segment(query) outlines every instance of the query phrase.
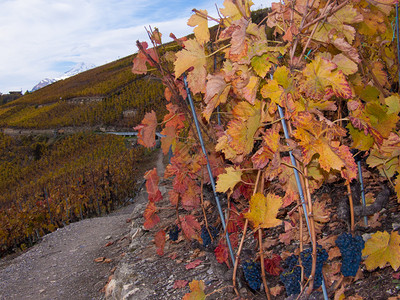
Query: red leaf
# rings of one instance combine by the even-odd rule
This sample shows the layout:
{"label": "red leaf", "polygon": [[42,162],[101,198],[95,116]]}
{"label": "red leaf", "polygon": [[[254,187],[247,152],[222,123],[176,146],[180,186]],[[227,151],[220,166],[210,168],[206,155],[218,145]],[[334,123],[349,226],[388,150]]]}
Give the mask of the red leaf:
{"label": "red leaf", "polygon": [[186,265],[185,266],[185,267],[187,270],[192,269],[196,267],[202,263],[203,262],[199,259],[196,260],[191,262]]}
{"label": "red leaf", "polygon": [[133,128],[138,131],[138,143],[146,147],[150,148],[155,146],[155,132],[157,125],[157,120],[155,112],[153,110],[149,113],[146,113],[144,119],[143,119],[141,124]]}
{"label": "red leaf", "polygon": [[166,233],[165,232],[164,230],[160,230],[155,236],[155,244],[157,248],[157,254],[161,256],[164,254],[165,238]]}
{"label": "red leaf", "polygon": [[394,279],[400,280],[400,272],[396,272],[398,273],[393,273],[392,275]]}
{"label": "red leaf", "polygon": [[106,247],[110,246],[114,244],[114,241],[111,241],[107,243],[104,247]]}
{"label": "red leaf", "polygon": [[146,180],[146,187],[148,195],[148,198],[150,202],[156,202],[161,201],[162,197],[160,190],[158,189],[159,177],[158,177],[156,168],[153,169],[145,173],[144,177]]}
{"label": "red leaf", "polygon": [[280,261],[281,263],[282,259],[279,255],[275,254],[274,254],[272,258],[265,258],[264,260],[265,270],[271,275],[278,276],[281,272],[283,270],[281,266],[280,265]]}
{"label": "red leaf", "polygon": [[201,230],[201,226],[199,222],[196,220],[194,216],[190,215],[185,215],[187,216],[180,216],[180,223],[182,227],[182,229],[187,237],[191,239],[196,238],[198,235],[196,231],[200,231]]}
{"label": "red leaf", "polygon": [[145,220],[144,225],[144,227],[147,231],[148,230],[152,228],[159,222],[160,222],[160,219],[158,215],[156,215],[156,211],[157,211],[155,204],[153,202],[149,202],[147,206],[143,215]]}
{"label": "red leaf", "polygon": [[[146,62],[153,66],[155,65],[148,59],[141,49],[139,52],[133,60],[133,64],[132,73],[137,74],[143,74],[147,73],[147,69]],[[142,42],[140,44],[145,53],[146,53],[152,57],[155,61],[158,61],[158,58],[155,52],[154,48],[150,49],[146,49],[148,48],[148,46],[147,42]]]}
{"label": "red leaf", "polygon": [[225,262],[229,268],[229,266],[230,266],[228,261],[229,257],[228,247],[227,247],[226,243],[222,243],[222,241],[221,241],[214,251],[217,261],[222,264],[223,263]]}
{"label": "red leaf", "polygon": [[188,281],[184,280],[176,280],[174,283],[173,288],[175,289],[184,288],[188,283]]}
{"label": "red leaf", "polygon": [[[228,267],[230,267],[229,260],[229,249],[228,247],[225,239],[221,239],[218,245],[215,249],[214,251],[216,258],[219,263],[226,263]],[[237,247],[238,243],[238,232],[231,234],[230,237],[231,244],[233,248]]]}

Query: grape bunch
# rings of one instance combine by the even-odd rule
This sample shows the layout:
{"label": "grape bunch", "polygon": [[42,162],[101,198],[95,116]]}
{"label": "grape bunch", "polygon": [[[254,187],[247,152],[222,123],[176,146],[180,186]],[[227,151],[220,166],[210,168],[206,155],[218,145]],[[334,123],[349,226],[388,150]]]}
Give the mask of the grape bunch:
{"label": "grape bunch", "polygon": [[218,235],[218,229],[213,226],[209,226],[208,229],[210,230],[208,231],[206,226],[202,226],[201,233],[201,237],[203,242],[203,246],[205,247],[209,246],[212,242],[211,236],[210,236],[209,232],[211,233],[213,239],[215,239]]}
{"label": "grape bunch", "polygon": [[296,295],[300,293],[301,289],[300,285],[301,277],[301,269],[299,265],[298,260],[299,259],[297,255],[292,255],[288,257],[287,257],[285,261],[284,262],[284,269],[280,276],[280,280],[284,283],[287,295],[289,296],[292,295]]}
{"label": "grape bunch", "polygon": [[242,264],[245,278],[251,289],[255,290],[259,290],[261,286],[262,281],[261,274],[261,268],[260,264],[253,261],[247,260]]}
{"label": "grape bunch", "polygon": [[180,230],[178,226],[176,225],[172,227],[169,231],[169,239],[173,241],[175,241],[179,238],[178,237]]}
{"label": "grape bunch", "polygon": [[364,241],[361,236],[357,236],[353,237],[350,233],[342,233],[336,240],[336,244],[339,248],[342,256],[342,262],[341,271],[344,276],[355,276],[358,270],[361,260],[362,255],[362,251],[364,247]]}
{"label": "grape bunch", "polygon": [[[323,265],[328,258],[328,254],[326,250],[324,249],[319,245],[317,245],[317,252],[316,267],[313,288],[317,288],[321,286],[323,277],[322,270]],[[307,278],[311,275],[312,263],[312,248],[308,248],[300,253],[300,255],[304,269],[304,273]]]}

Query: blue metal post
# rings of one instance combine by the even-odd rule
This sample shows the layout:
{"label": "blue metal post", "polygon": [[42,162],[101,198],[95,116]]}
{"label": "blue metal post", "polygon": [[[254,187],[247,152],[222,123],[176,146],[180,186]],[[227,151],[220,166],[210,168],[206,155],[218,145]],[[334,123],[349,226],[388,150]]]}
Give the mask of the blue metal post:
{"label": "blue metal post", "polygon": [[[305,203],[304,194],[301,184],[299,173],[297,169],[293,168],[294,173],[299,193],[300,198],[304,212],[305,217],[309,234],[310,234],[310,239],[312,243],[309,221],[308,216],[307,207]],[[285,120],[284,115],[284,113],[282,107],[278,105],[278,111],[281,119],[281,123],[284,131],[285,138],[288,139],[290,138]],[[324,298],[325,300],[329,299],[326,288],[324,280],[324,278],[322,278],[322,287]],[[295,166],[297,165],[294,157],[292,151],[289,151],[289,153],[292,165]],[[272,74],[271,77],[272,79]]]}
{"label": "blue metal post", "polygon": [[235,264],[235,258],[230,240],[228,231],[226,229],[225,219],[216,190],[215,182],[213,177],[211,168],[207,153],[202,136],[195,109],[193,101],[191,95],[190,90],[188,87],[187,81],[186,74],[184,74],[184,82],[189,101],[192,112],[193,117],[198,135],[201,144],[202,150],[207,162],[207,168],[211,184],[216,202],[219,214],[222,224],[224,230],[226,234],[226,238],[231,258],[233,265]]}

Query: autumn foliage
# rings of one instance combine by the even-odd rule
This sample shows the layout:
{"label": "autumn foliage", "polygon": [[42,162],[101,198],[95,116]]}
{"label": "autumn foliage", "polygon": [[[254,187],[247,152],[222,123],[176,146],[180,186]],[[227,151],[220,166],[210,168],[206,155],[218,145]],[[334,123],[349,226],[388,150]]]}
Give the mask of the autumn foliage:
{"label": "autumn foliage", "polygon": [[[210,183],[207,173],[207,165],[186,99],[184,74],[195,103],[195,107],[217,192],[224,193],[228,201],[224,209],[228,217],[227,224],[233,240],[239,235],[245,238],[248,226],[254,231],[258,244],[259,258],[264,268],[264,246],[271,228],[285,228],[280,240],[287,245],[294,239],[306,243],[321,241],[324,226],[329,220],[330,212],[323,201],[315,201],[311,195],[328,182],[342,182],[347,186],[358,177],[357,166],[351,150],[364,151],[368,166],[376,168],[396,190],[400,196],[399,172],[400,138],[398,130],[400,99],[398,92],[398,61],[391,23],[394,19],[394,0],[378,1],[287,1],[273,4],[268,16],[259,24],[252,23],[250,8],[252,3],[246,0],[235,1],[225,0],[219,19],[211,18],[205,10],[195,10],[187,25],[194,27],[194,38],[175,40],[182,48],[176,53],[165,52],[160,42],[153,39],[154,49],[150,52],[138,42],[139,54],[133,61],[133,72],[146,73],[148,68],[156,68],[166,88],[169,113],[161,124],[157,124],[153,113],[147,115],[139,129],[143,145],[152,145],[154,141],[153,127],[162,125],[162,147],[165,154],[171,147],[173,156],[163,177],[172,179],[173,188],[168,195],[171,206],[177,210],[177,222],[187,239],[199,239],[200,224],[208,224],[202,196],[205,186]],[[398,269],[399,246],[397,233],[377,233],[365,244],[364,255],[368,256],[365,265],[370,270],[390,264],[394,270]],[[230,259],[223,234],[215,251],[218,261],[229,263]],[[194,282],[191,286],[192,293],[185,299],[201,299],[203,287]],[[294,169],[300,174],[299,181],[305,195],[299,195]],[[274,273],[279,272],[279,268],[267,259],[268,271]],[[239,258],[242,242],[233,244]],[[218,29],[209,31],[209,22],[216,22]],[[310,222],[308,233],[303,217],[306,213]],[[267,37],[267,32],[273,30],[273,39]],[[312,281],[303,281],[303,288]],[[188,298],[197,293],[199,298]],[[153,195],[153,186],[148,192]],[[149,206],[155,202],[150,198]]]}

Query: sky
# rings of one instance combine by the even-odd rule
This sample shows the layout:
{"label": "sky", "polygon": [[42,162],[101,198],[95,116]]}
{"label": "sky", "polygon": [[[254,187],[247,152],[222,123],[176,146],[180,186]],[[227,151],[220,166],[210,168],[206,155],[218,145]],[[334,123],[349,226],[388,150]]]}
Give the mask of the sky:
{"label": "sky", "polygon": [[[0,0],[0,11],[1,15],[0,30],[0,93],[7,93],[11,91],[28,91],[41,80],[45,78],[56,78],[80,62],[89,63],[99,66],[137,52],[136,40],[148,40],[147,34],[144,27],[157,27],[163,35],[163,42],[171,41],[168,37],[171,32],[180,38],[192,32],[193,28],[186,24],[192,13],[193,8],[206,9],[211,16],[218,17],[216,6],[223,8],[223,0],[80,0]],[[270,7],[271,0],[253,0],[254,4],[253,9]]]}

